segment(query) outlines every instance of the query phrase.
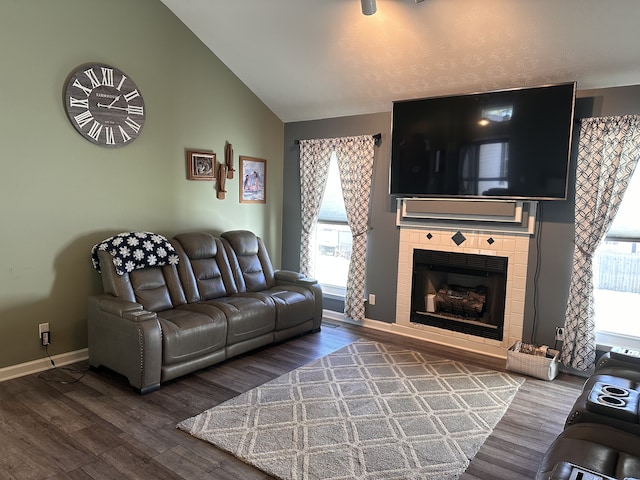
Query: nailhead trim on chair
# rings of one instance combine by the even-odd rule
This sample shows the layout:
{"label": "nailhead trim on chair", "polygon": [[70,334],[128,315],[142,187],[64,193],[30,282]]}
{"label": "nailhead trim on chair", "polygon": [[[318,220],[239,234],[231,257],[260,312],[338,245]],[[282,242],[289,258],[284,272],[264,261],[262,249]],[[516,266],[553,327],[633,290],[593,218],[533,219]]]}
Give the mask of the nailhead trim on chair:
{"label": "nailhead trim on chair", "polygon": [[144,376],[144,358],[145,352],[144,337],[142,329],[139,325],[138,330],[140,350],[139,354],[140,358],[140,383],[141,387],[139,388],[144,388],[143,384]]}

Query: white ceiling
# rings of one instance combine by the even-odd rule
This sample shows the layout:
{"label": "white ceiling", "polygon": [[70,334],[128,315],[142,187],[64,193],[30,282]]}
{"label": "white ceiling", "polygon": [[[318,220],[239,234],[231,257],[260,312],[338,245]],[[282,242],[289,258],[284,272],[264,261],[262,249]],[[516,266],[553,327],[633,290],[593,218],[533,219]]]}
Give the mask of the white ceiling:
{"label": "white ceiling", "polygon": [[640,26],[640,0],[426,0],[420,4],[412,0],[377,0],[377,14],[368,17],[361,13],[359,0],[160,0],[284,122],[290,122],[377,112],[390,111],[394,100],[538,85],[577,80],[579,89],[640,84],[640,49],[637,32]]}

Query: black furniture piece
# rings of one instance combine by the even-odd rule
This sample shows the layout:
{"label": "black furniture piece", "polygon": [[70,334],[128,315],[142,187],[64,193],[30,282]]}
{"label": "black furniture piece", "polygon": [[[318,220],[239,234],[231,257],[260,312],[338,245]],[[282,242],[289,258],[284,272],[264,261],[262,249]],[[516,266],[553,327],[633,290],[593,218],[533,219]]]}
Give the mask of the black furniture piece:
{"label": "black furniture piece", "polygon": [[582,480],[616,480],[612,477],[606,476],[589,470],[577,465],[567,462],[559,462],[554,468],[551,474],[550,480],[569,480],[573,479]]}
{"label": "black furniture piece", "polygon": [[640,478],[640,353],[620,348],[615,348],[599,359],[593,375],[588,378],[566,421],[564,430],[548,449],[538,470],[536,480],[628,480]]}

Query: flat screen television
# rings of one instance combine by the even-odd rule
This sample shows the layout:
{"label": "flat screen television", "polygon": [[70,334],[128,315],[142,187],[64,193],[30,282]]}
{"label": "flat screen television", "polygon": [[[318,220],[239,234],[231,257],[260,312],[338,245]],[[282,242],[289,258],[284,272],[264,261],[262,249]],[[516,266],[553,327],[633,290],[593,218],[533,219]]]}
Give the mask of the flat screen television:
{"label": "flat screen television", "polygon": [[575,100],[576,82],[525,88],[452,96],[400,101],[394,102],[392,116],[392,146],[390,172],[390,194],[407,197],[472,198],[488,198],[539,200],[566,199]]}

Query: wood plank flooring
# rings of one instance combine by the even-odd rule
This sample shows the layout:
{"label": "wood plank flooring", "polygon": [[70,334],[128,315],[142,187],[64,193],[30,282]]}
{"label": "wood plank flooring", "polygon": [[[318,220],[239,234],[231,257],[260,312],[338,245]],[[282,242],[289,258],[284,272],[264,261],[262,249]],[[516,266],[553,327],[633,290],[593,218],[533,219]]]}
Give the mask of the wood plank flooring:
{"label": "wood plank flooring", "polygon": [[[256,351],[165,384],[159,391],[143,396],[134,392],[123,378],[109,371],[87,371],[83,374],[57,369],[0,383],[0,478],[23,480],[190,479],[254,480],[271,478],[260,471],[175,428],[178,422],[361,338],[401,345],[416,350],[500,370],[504,370],[504,361],[498,360],[369,329],[326,323],[320,333],[307,335]],[[562,374],[554,381],[549,382],[528,378],[505,415],[471,463],[461,480],[533,479],[539,462],[550,443],[562,429],[566,417],[581,388],[583,378]],[[77,371],[86,371],[86,362],[72,366]]]}

